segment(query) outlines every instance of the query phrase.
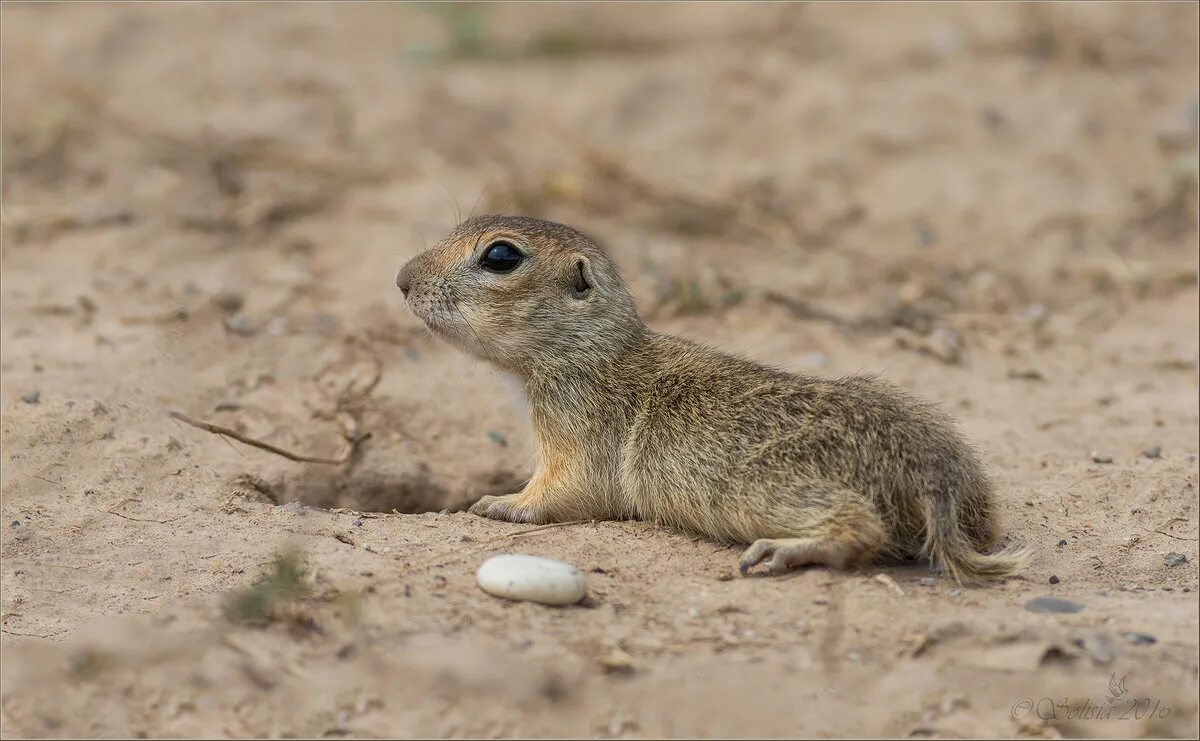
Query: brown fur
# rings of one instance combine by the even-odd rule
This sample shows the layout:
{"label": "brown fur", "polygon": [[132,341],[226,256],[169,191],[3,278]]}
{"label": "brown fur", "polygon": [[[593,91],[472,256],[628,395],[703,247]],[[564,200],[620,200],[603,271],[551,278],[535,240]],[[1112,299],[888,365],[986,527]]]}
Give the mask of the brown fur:
{"label": "brown fur", "polygon": [[[431,249],[408,262],[397,277],[411,309],[438,335],[520,379],[528,401],[539,464],[533,477],[521,493],[481,498],[470,511],[493,519],[537,523],[583,519],[635,518],[658,522],[725,543],[751,543],[740,564],[743,572],[766,559],[771,574],[810,562],[840,567],[872,560],[926,557],[962,582],[990,582],[1018,573],[1028,558],[1022,551],[983,555],[998,538],[992,486],[971,447],[942,411],[874,378],[859,376],[830,380],[791,374],[645,328],[614,264],[588,236],[566,226],[525,217],[480,216],[463,223]],[[498,238],[511,242],[527,256],[512,274],[491,274],[477,265],[483,250]]]}

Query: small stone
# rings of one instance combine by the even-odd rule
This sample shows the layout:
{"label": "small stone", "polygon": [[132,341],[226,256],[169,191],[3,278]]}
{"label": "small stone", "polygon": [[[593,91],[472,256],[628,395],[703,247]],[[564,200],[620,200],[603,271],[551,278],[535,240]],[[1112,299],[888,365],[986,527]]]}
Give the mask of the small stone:
{"label": "small stone", "polygon": [[923,577],[920,581],[921,586],[928,587],[932,587],[936,585],[937,580],[933,577]]}
{"label": "small stone", "polygon": [[21,524],[19,520],[15,520],[11,522],[11,527],[19,527]]}
{"label": "small stone", "polygon": [[1027,602],[1024,606],[1027,611],[1039,613],[1076,613],[1082,611],[1085,606],[1068,600],[1052,597],[1037,597]]}
{"label": "small stone", "polygon": [[1031,305],[1024,311],[1024,318],[1033,323],[1038,324],[1044,323],[1049,317],[1049,311],[1045,305],[1040,303]]}
{"label": "small stone", "polygon": [[1168,553],[1164,560],[1166,566],[1171,567],[1179,566],[1187,563],[1189,559],[1186,555],[1179,553]]}
{"label": "small stone", "polygon": [[258,331],[252,319],[243,313],[239,312],[225,317],[224,322],[224,326],[230,332],[242,336],[252,336]]}
{"label": "small stone", "polygon": [[492,557],[483,562],[476,574],[478,584],[487,593],[506,599],[530,601],[548,605],[560,606],[578,603],[586,595],[587,587],[585,576],[574,565],[549,559],[517,554],[506,554]]}
{"label": "small stone", "polygon": [[233,314],[239,311],[244,305],[244,300],[243,296],[235,292],[229,291],[222,291],[213,295],[211,299],[212,303],[225,313]]}
{"label": "small stone", "polygon": [[957,588],[955,589],[950,590],[949,595],[953,597],[957,597],[961,596],[962,590]]}
{"label": "small stone", "polygon": [[1056,584],[1060,583],[1060,578],[1055,575],[1051,575],[1049,578],[1049,583],[1052,584]]}
{"label": "small stone", "polygon": [[268,322],[265,329],[266,333],[271,336],[281,336],[287,333],[289,327],[289,323],[287,317],[275,317]]}
{"label": "small stone", "polygon": [[330,334],[337,331],[340,324],[338,318],[329,314],[323,313],[317,315],[313,320],[313,327],[318,333],[325,334]]}
{"label": "small stone", "polygon": [[1160,459],[1162,452],[1162,448],[1159,446],[1155,446],[1143,452],[1144,457],[1151,459]]}
{"label": "small stone", "polygon": [[507,441],[504,435],[497,431],[490,431],[487,433],[490,440],[497,445],[503,447],[507,447]]}
{"label": "small stone", "polygon": [[13,537],[16,541],[23,542],[28,540],[31,536],[31,532],[27,529],[22,529],[15,533]]}
{"label": "small stone", "polygon": [[600,658],[600,663],[606,673],[611,674],[627,675],[632,673],[634,669],[632,657],[626,652],[618,648],[614,648],[611,652]]}
{"label": "small stone", "polygon": [[991,106],[984,106],[981,111],[981,117],[986,127],[993,132],[998,132],[1006,126],[1007,122],[1007,117],[999,110]]}
{"label": "small stone", "polygon": [[1067,539],[1062,539],[1057,543],[1057,547],[1062,548],[1060,547],[1065,547],[1068,543]]}
{"label": "small stone", "polygon": [[356,519],[358,520],[353,521],[353,525],[358,527],[362,527],[364,522],[360,519]]}
{"label": "small stone", "polygon": [[31,392],[26,394],[21,397],[24,402],[30,404],[38,404],[40,401],[40,390],[35,390]]}
{"label": "small stone", "polygon": [[1119,634],[1122,639],[1134,645],[1152,645],[1157,643],[1157,639],[1151,635],[1143,633],[1130,631],[1126,631]]}
{"label": "small stone", "polygon": [[935,245],[939,240],[937,231],[928,223],[923,222],[917,225],[917,241],[920,247],[929,247]]}
{"label": "small stone", "polygon": [[1104,455],[1098,452],[1094,451],[1091,454],[1091,458],[1094,463],[1101,464],[1109,464],[1113,463],[1113,457],[1110,455]]}

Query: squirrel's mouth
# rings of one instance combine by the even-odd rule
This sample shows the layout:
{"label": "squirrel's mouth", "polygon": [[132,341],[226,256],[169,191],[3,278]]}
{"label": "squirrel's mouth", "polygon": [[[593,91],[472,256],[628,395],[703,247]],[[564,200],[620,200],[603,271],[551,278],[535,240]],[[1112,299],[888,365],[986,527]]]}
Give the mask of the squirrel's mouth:
{"label": "squirrel's mouth", "polygon": [[466,353],[486,360],[490,358],[490,353],[480,334],[476,331],[460,308],[450,302],[444,302],[437,305],[425,304],[419,302],[405,301],[409,309],[431,332]]}

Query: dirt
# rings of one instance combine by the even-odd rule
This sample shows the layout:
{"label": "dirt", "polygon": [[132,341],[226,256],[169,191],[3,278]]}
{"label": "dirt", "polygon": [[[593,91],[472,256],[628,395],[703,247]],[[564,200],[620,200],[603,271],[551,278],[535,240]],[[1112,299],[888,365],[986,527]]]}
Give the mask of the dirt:
{"label": "dirt", "polygon": [[[509,5],[504,7],[316,4],[4,5],[3,12],[2,721],[4,736],[1065,736],[1197,736],[1197,10],[1194,4]],[[623,269],[649,324],[802,372],[879,374],[949,408],[994,471],[1007,542],[1032,548],[1037,559],[1024,577],[992,588],[961,588],[918,564],[847,571],[801,570],[780,578],[733,577],[738,552],[639,522],[598,522],[535,531],[463,512],[479,495],[514,491],[530,473],[525,430],[495,374],[429,336],[406,310],[392,279],[398,267],[467,213],[522,212],[569,222],[600,237]],[[574,562],[589,576],[589,600],[564,610],[496,600],[477,589],[473,571],[490,553],[524,552]],[[174,410],[303,455],[348,459],[342,466],[295,462],[172,420]],[[1081,604],[1075,613],[1026,609],[1039,596]]]}

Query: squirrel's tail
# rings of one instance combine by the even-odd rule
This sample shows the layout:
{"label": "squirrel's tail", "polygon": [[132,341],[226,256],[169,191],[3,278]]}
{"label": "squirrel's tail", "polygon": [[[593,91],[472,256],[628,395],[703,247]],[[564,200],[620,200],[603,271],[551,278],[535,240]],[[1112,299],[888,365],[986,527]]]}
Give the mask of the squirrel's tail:
{"label": "squirrel's tail", "polygon": [[925,539],[921,554],[929,559],[934,566],[948,572],[957,582],[965,584],[986,584],[998,582],[1021,573],[1031,560],[1031,554],[1024,548],[1009,548],[994,554],[980,553],[972,542],[963,532],[955,499],[951,496],[929,497],[926,501]]}

